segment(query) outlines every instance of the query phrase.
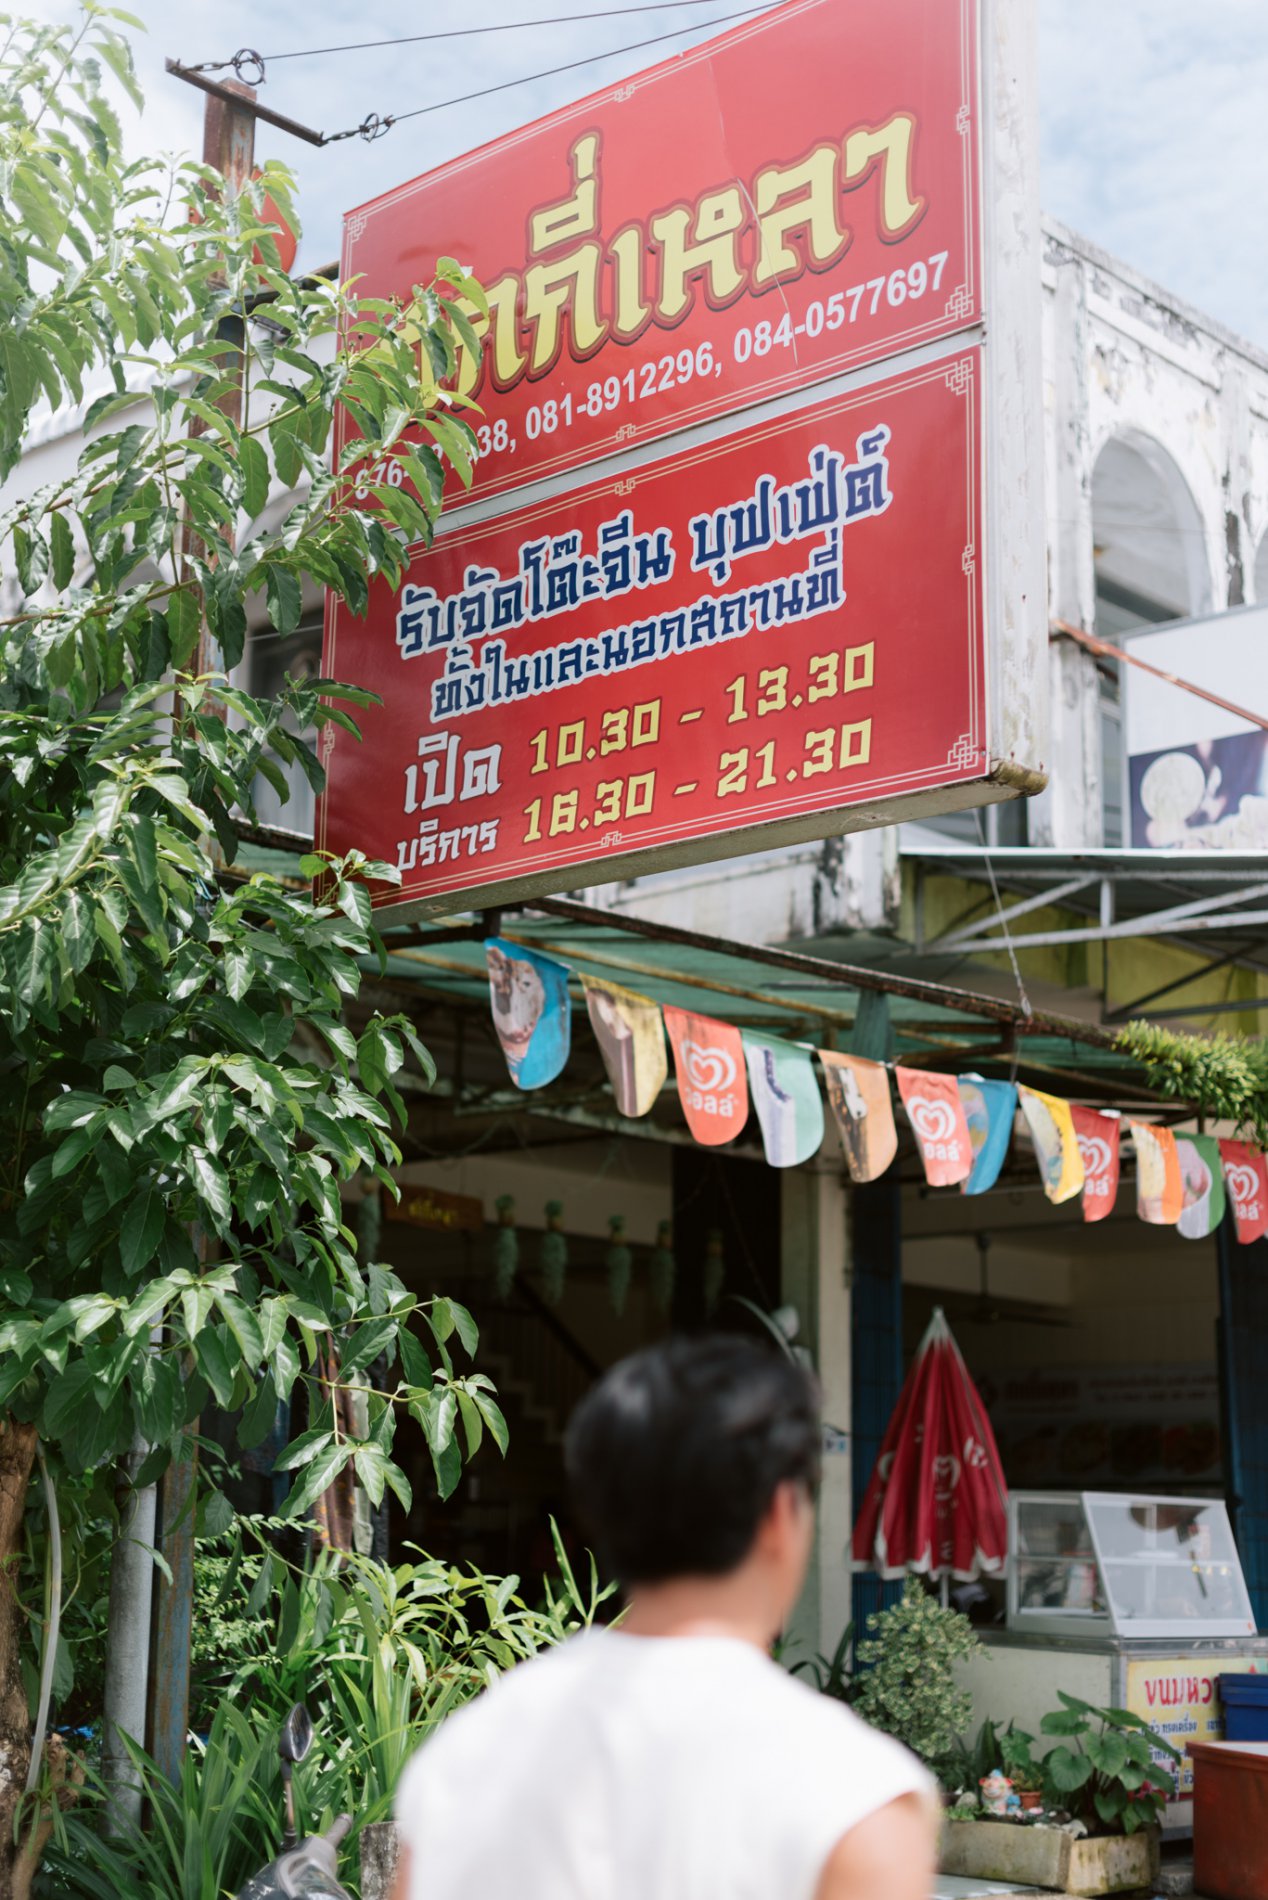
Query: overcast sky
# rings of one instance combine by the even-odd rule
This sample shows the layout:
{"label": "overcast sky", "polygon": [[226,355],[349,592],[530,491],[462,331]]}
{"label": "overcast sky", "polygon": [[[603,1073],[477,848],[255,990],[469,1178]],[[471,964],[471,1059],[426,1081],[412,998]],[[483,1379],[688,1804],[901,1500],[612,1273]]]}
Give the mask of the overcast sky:
{"label": "overcast sky", "polygon": [[[401,113],[659,35],[690,22],[696,30],[463,105],[447,106],[400,125],[373,145],[355,139],[318,151],[261,127],[258,151],[285,159],[298,173],[305,235],[299,261],[312,266],[336,258],[343,210],[504,131],[696,41],[744,0],[724,0],[565,25],[509,30],[527,18],[598,10],[610,0],[469,0],[459,9],[354,8],[336,0],[124,0],[149,26],[137,54],[148,103],[136,150],[199,150],[203,96],[163,73],[164,55],[196,63],[252,46],[269,61],[262,101],[327,133],[357,124],[369,113]],[[1264,208],[1268,200],[1268,0],[1039,0],[1043,208],[1257,343],[1268,348]],[[489,26],[501,29],[475,37],[291,60],[275,56],[412,29]],[[75,8],[58,0],[13,0],[12,11],[66,19]]]}

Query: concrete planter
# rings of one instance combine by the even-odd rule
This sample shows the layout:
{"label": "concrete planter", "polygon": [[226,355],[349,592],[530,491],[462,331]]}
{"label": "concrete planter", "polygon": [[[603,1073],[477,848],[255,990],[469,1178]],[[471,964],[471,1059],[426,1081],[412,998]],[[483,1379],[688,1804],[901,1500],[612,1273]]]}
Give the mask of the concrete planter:
{"label": "concrete planter", "polygon": [[1063,1830],[1037,1825],[1023,1826],[1004,1822],[954,1821],[948,1823],[943,1836],[942,1870],[949,1875],[998,1880],[1046,1888],[1070,1896],[1097,1896],[1146,1887],[1157,1878],[1160,1860],[1158,1835],[1152,1830],[1144,1830],[1131,1837],[1101,1837],[1077,1840]]}
{"label": "concrete planter", "polygon": [[388,1900],[396,1870],[399,1843],[394,1823],[389,1821],[367,1825],[360,1832],[360,1863],[362,1900]]}

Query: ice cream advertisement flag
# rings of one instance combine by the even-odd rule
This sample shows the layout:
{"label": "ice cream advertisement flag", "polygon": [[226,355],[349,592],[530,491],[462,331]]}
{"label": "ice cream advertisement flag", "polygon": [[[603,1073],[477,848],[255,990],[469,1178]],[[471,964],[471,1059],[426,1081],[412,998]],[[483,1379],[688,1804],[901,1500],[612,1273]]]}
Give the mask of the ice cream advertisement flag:
{"label": "ice cream advertisement flag", "polygon": [[954,1077],[897,1066],[894,1071],[907,1116],[915,1134],[928,1181],[933,1186],[955,1185],[968,1179],[973,1167],[973,1151],[965,1112]]}
{"label": "ice cream advertisement flag", "polygon": [[581,978],[590,1020],[620,1114],[633,1118],[644,1116],[651,1110],[668,1076],[668,1061],[660,1007],[653,1001],[611,982],[583,974]]}
{"label": "ice cream advertisement flag", "polygon": [[1117,1196],[1120,1174],[1120,1117],[1116,1114],[1108,1114],[1071,1103],[1070,1112],[1084,1169],[1082,1208],[1084,1221],[1089,1223],[1104,1220],[1113,1210]]}
{"label": "ice cream advertisement flag", "polygon": [[1268,1163],[1262,1151],[1248,1143],[1235,1140],[1220,1140],[1218,1145],[1228,1197],[1232,1204],[1239,1243],[1249,1244],[1268,1233]]}
{"label": "ice cream advertisement flag", "polygon": [[887,1171],[897,1151],[897,1133],[894,1121],[888,1073],[883,1064],[866,1058],[818,1049],[829,1100],[850,1178],[857,1183],[871,1182]]}
{"label": "ice cream advertisement flag", "polygon": [[551,1083],[564,1069],[570,1052],[571,1005],[568,990],[569,969],[564,964],[506,940],[491,937],[485,944],[494,1025],[513,1083],[525,1091]]}
{"label": "ice cream advertisement flag", "polygon": [[1060,1098],[1021,1086],[1019,1090],[1020,1104],[1031,1134],[1046,1196],[1055,1205],[1083,1192],[1085,1171],[1069,1103]]}
{"label": "ice cream advertisement flag", "polygon": [[825,1126],[822,1099],[809,1050],[782,1040],[745,1032],[742,1039],[747,1066],[750,1096],[761,1127],[766,1160],[772,1167],[785,1168],[803,1163],[817,1152],[822,1142]]}
{"label": "ice cream advertisement flag", "polygon": [[969,1196],[984,1193],[995,1184],[1008,1151],[1017,1103],[1017,1089],[1011,1084],[970,1074],[957,1077],[957,1086],[967,1122],[973,1158],[972,1170],[961,1191]]}
{"label": "ice cream advertisement flag", "polygon": [[1217,1229],[1225,1212],[1225,1189],[1218,1142],[1210,1136],[1178,1134],[1175,1138],[1182,1185],[1182,1210],[1177,1226],[1180,1234],[1189,1239],[1204,1239]]}
{"label": "ice cream advertisement flag", "polygon": [[1140,1219],[1150,1224],[1177,1225],[1183,1209],[1184,1195],[1176,1140],[1171,1130],[1160,1125],[1146,1124],[1132,1121],[1129,1126],[1137,1158],[1137,1212]]}
{"label": "ice cream advertisement flag", "polygon": [[747,1118],[748,1108],[742,1035],[735,1027],[670,1006],[664,1006],[663,1017],[674,1056],[679,1094],[690,1131],[702,1145],[720,1145],[739,1137]]}

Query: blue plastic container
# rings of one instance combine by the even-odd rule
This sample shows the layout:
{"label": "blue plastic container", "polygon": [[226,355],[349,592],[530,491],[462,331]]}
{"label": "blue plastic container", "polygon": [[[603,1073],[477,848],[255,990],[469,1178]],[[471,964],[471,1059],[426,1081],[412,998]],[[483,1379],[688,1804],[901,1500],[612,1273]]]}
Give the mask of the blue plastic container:
{"label": "blue plastic container", "polygon": [[1229,1673],[1218,1677],[1219,1695],[1224,1708],[1225,1736],[1228,1741],[1268,1741],[1268,1673],[1255,1674]]}

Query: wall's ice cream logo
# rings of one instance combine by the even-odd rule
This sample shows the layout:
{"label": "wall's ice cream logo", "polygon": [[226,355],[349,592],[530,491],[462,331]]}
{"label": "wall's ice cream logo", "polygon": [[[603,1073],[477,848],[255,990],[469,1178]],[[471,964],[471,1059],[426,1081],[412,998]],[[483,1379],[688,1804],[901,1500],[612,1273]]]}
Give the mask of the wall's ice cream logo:
{"label": "wall's ice cream logo", "polygon": [[679,1095],[692,1135],[704,1145],[716,1145],[736,1139],[743,1128],[749,1112],[741,1032],[729,1025],[669,1006],[662,1011],[674,1056]]}
{"label": "wall's ice cream logo", "polygon": [[973,1167],[973,1152],[965,1109],[953,1077],[897,1067],[895,1073],[903,1103],[918,1144],[928,1181],[933,1185],[955,1185],[967,1179]]}
{"label": "wall's ice cream logo", "polygon": [[1249,1143],[1222,1139],[1218,1145],[1227,1193],[1232,1202],[1239,1243],[1248,1244],[1264,1236],[1268,1229],[1268,1162],[1261,1151]]}
{"label": "wall's ice cream logo", "polygon": [[702,1095],[723,1096],[730,1092],[735,1082],[737,1065],[733,1057],[724,1049],[713,1046],[702,1046],[688,1039],[682,1043],[682,1054],[685,1073],[692,1088]]}
{"label": "wall's ice cream logo", "polygon": [[1099,1221],[1111,1214],[1117,1197],[1120,1174],[1120,1121],[1118,1116],[1071,1104],[1070,1115],[1084,1172],[1082,1199],[1083,1218],[1087,1222]]}

